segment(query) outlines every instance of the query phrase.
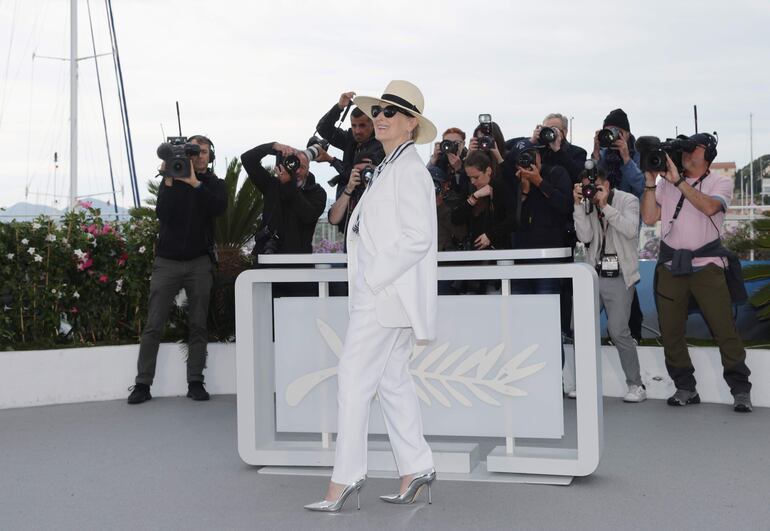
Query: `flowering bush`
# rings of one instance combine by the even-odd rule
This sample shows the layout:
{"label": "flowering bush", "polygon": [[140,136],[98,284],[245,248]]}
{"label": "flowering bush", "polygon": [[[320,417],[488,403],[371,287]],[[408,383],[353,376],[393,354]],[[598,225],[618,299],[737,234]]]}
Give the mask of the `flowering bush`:
{"label": "flowering bush", "polygon": [[332,241],[325,239],[321,239],[313,248],[313,253],[344,253],[344,241]]}
{"label": "flowering bush", "polygon": [[152,247],[157,231],[157,221],[152,218],[133,218],[129,221],[112,223],[104,220],[98,210],[85,203],[80,203],[80,209],[69,211],[58,221],[42,216],[31,222],[0,223],[0,336],[3,346],[34,348],[47,347],[59,343],[87,344],[135,341],[141,332],[142,322],[145,318],[150,275],[152,268]]}

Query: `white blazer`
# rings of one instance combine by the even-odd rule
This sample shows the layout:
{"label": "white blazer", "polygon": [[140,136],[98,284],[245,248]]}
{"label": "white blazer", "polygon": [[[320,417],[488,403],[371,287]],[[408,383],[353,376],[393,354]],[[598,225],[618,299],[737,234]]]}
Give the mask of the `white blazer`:
{"label": "white blazer", "polygon": [[[430,176],[414,145],[410,145],[393,161],[386,164],[363,195],[350,217],[347,239],[349,293],[353,293],[353,283],[358,281],[357,246],[362,245],[374,257],[362,274],[369,287],[376,295],[376,311],[378,322],[385,327],[412,327],[418,342],[435,339],[437,306],[437,219],[434,187]],[[361,215],[358,234],[351,230]],[[396,151],[384,159],[387,161],[400,150]]]}

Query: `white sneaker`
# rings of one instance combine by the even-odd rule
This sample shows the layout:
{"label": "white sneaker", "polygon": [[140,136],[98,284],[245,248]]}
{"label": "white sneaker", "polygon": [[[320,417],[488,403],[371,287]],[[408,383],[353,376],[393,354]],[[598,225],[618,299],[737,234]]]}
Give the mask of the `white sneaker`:
{"label": "white sneaker", "polygon": [[646,391],[644,387],[635,385],[630,385],[628,392],[624,397],[623,402],[636,403],[642,402],[647,399],[647,395]]}

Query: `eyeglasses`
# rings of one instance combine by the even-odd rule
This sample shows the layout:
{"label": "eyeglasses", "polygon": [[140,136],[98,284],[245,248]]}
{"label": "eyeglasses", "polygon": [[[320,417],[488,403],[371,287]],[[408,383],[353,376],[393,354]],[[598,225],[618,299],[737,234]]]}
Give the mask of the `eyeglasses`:
{"label": "eyeglasses", "polygon": [[391,118],[397,113],[401,113],[409,117],[413,117],[413,115],[407,111],[396,106],[390,105],[383,108],[382,106],[378,105],[373,105],[371,108],[371,112],[372,118],[375,118],[382,112],[386,118]]}

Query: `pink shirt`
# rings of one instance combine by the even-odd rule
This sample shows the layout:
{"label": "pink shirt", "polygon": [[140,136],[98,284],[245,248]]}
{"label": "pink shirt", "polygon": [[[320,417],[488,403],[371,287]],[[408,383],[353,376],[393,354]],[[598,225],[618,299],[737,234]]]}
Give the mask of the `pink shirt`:
{"label": "pink shirt", "polygon": [[[671,224],[677,204],[682,195],[681,191],[671,183],[662,178],[658,180],[656,192],[656,200],[661,209],[661,239],[672,248],[694,250],[722,236],[722,227],[725,216],[726,205],[729,205],[732,197],[734,184],[731,178],[712,173],[695,187],[701,192],[722,202],[724,209],[709,218],[686,199],[677,219]],[[702,267],[708,264],[712,263],[720,267],[726,267],[722,259],[717,257],[693,258],[693,267]],[[687,183],[693,185],[698,178],[686,178]]]}

